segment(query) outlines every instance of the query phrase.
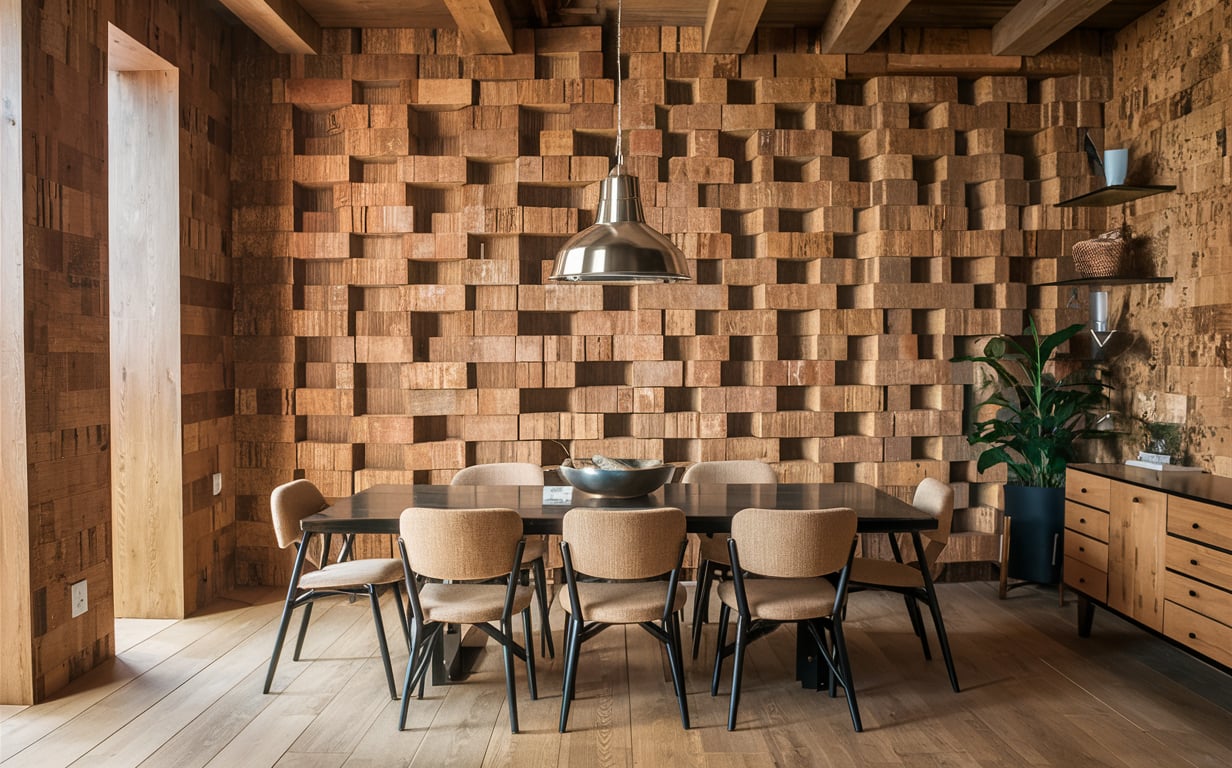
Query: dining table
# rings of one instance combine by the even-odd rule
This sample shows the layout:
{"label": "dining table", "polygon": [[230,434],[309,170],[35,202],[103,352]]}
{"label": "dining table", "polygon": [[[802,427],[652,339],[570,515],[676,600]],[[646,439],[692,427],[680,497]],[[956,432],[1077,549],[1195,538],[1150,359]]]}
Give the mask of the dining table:
{"label": "dining table", "polygon": [[[307,538],[313,535],[398,534],[400,513],[408,507],[457,509],[476,508],[508,508],[520,513],[526,535],[560,534],[565,513],[575,507],[626,509],[676,507],[685,512],[687,531],[702,534],[729,533],[732,517],[744,508],[797,509],[851,508],[857,513],[859,534],[889,533],[897,557],[896,533],[910,535],[918,562],[926,562],[920,532],[937,528],[937,519],[875,486],[853,482],[824,482],[820,483],[733,484],[691,484],[669,483],[647,495],[630,499],[602,498],[568,486],[535,486],[403,484],[378,484],[336,501],[321,512],[303,519],[301,526]],[[447,647],[435,650],[431,673],[434,685],[465,679],[487,636],[475,631],[467,636],[455,632],[446,636]],[[807,632],[797,633],[797,676],[805,687],[815,687],[822,672]],[[930,572],[925,567],[922,578],[933,606],[938,605]],[[948,654],[948,639],[938,622],[938,641]]]}

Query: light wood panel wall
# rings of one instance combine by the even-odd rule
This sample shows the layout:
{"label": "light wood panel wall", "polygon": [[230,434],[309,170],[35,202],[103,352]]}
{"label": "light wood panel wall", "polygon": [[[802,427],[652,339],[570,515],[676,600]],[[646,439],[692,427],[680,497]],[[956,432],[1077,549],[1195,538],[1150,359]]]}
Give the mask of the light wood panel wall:
{"label": "light wood panel wall", "polygon": [[1082,310],[1058,310],[1058,289],[1029,286],[1073,275],[1068,246],[1103,226],[1103,212],[1057,210],[1050,204],[1095,186],[1079,148],[1088,128],[1099,140],[1110,71],[1098,36],[1076,37],[1032,59],[991,56],[988,31],[899,31],[867,55],[821,56],[809,31],[761,30],[745,54],[702,54],[700,28],[632,28],[625,33],[626,164],[641,180],[648,220],[683,246],[696,280],[690,285],[623,287],[544,284],[556,248],[593,218],[597,181],[607,173],[613,152],[615,63],[597,27],[516,32],[511,56],[466,56],[449,30],[328,30],[321,56],[242,54],[256,75],[239,85],[235,184],[239,578],[248,583],[279,583],[290,565],[268,530],[268,493],[276,484],[304,475],[335,497],[381,482],[444,481],[465,464],[506,459],[556,464],[564,441],[576,453],[658,457],[677,462],[746,457],[771,461],[785,480],[855,480],[903,494],[929,474],[956,483],[965,536],[953,548],[958,560],[994,557],[1000,475],[977,476],[963,433],[963,387],[973,374],[948,360],[983,334],[1022,331],[1026,306],[1040,307],[1045,328],[1082,319]]}
{"label": "light wood panel wall", "polygon": [[[27,571],[30,624],[24,635],[33,646],[29,668],[35,700],[41,700],[112,655],[113,607],[111,547],[106,129],[106,28],[109,21],[180,69],[179,151],[180,278],[183,441],[184,571],[185,613],[234,583],[234,502],[228,477],[222,497],[210,495],[210,473],[234,466],[231,341],[230,182],[232,31],[201,4],[185,0],[141,0],[88,8],[82,3],[21,3],[22,74],[24,114],[24,307],[29,498],[28,513],[29,547],[5,555]],[[90,611],[70,619],[69,584],[88,578]]]}
{"label": "light wood panel wall", "polygon": [[[1136,234],[1146,238],[1152,265],[1175,281],[1165,288],[1135,287],[1116,289],[1109,295],[1112,318],[1124,338],[1115,352],[1116,392],[1124,413],[1186,424],[1187,461],[1224,476],[1232,476],[1232,263],[1232,220],[1227,213],[1232,185],[1232,160],[1229,153],[1229,116],[1232,112],[1232,66],[1228,59],[1227,29],[1232,28],[1232,10],[1227,3],[1174,0],[1119,33],[1113,53],[1114,75],[1108,109],[1109,145],[1130,148],[1129,183],[1177,184],[1176,192],[1140,200],[1124,211]],[[1122,454],[1132,457],[1138,445],[1122,445]]]}
{"label": "light wood panel wall", "polygon": [[[179,269],[178,136],[178,72],[160,59],[139,70],[108,72],[108,163],[110,359],[110,431],[114,609],[119,618],[184,618],[185,569],[183,519]],[[113,28],[109,54],[116,59],[117,35]]]}

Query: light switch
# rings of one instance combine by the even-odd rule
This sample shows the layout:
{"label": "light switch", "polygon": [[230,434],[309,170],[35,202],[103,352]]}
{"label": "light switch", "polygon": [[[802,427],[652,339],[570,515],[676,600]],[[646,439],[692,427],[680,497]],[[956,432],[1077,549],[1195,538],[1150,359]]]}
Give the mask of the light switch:
{"label": "light switch", "polygon": [[75,618],[87,612],[88,608],[88,602],[87,581],[83,579],[71,585],[71,617]]}

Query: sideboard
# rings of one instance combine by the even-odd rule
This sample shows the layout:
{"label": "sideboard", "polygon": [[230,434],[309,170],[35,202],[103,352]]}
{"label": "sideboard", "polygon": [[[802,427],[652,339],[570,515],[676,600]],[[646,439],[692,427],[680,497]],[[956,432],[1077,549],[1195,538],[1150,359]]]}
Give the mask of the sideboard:
{"label": "sideboard", "polygon": [[1077,464],[1067,469],[1063,581],[1078,594],[1078,632],[1083,638],[1090,635],[1095,606],[1101,606],[1165,636],[1226,668],[1232,667],[1232,479],[1193,472],[1159,471],[1109,464]]}

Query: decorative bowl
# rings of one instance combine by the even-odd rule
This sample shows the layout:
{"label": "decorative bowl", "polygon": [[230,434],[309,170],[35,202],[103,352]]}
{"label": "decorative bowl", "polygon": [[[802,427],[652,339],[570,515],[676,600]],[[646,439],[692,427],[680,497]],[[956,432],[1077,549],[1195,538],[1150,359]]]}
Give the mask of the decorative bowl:
{"label": "decorative bowl", "polygon": [[629,468],[607,469],[592,465],[577,467],[563,465],[559,467],[560,476],[572,486],[587,493],[603,498],[619,499],[636,498],[653,492],[671,479],[676,469],[673,464],[665,464],[657,460],[617,459],[619,463],[627,464]]}

